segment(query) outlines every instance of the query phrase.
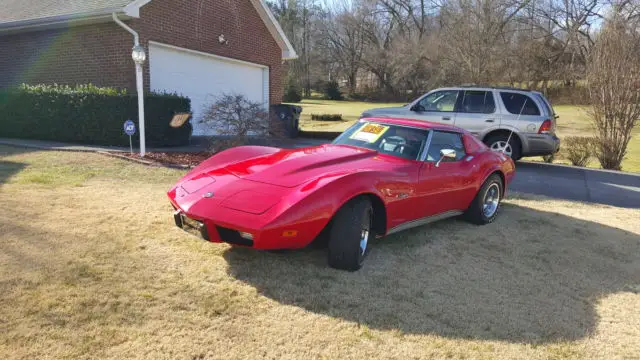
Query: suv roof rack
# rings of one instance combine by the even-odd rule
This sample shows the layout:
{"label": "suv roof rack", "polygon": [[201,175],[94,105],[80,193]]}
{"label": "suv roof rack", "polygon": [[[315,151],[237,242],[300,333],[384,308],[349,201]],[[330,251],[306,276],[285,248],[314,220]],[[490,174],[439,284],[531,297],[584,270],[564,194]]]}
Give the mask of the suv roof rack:
{"label": "suv roof rack", "polygon": [[513,87],[505,86],[497,86],[481,84],[463,84],[458,86],[458,87],[465,88],[471,88],[475,87],[482,88],[487,88],[503,90],[514,90],[521,91],[530,92],[533,90],[522,88]]}

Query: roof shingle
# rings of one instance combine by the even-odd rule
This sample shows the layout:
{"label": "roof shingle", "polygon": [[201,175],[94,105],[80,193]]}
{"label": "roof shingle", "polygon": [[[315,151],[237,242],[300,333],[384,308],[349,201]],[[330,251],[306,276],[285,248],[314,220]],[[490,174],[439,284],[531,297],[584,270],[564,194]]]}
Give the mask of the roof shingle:
{"label": "roof shingle", "polygon": [[59,16],[68,16],[76,14],[83,14],[124,7],[134,0],[0,0],[0,23],[8,23],[20,21],[34,20]]}

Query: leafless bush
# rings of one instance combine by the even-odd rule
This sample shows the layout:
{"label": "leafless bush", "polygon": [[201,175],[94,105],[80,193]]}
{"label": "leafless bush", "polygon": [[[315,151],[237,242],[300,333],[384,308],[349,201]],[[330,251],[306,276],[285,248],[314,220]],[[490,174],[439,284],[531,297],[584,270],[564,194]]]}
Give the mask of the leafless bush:
{"label": "leafless bush", "polygon": [[615,14],[605,25],[597,40],[589,60],[587,77],[590,99],[592,106],[590,113],[596,132],[597,146],[596,155],[602,167],[606,169],[621,170],[621,164],[625,156],[635,123],[640,116],[640,39],[637,33],[628,29],[627,22]]}
{"label": "leafless bush", "polygon": [[219,151],[225,148],[247,144],[250,136],[264,136],[281,137],[284,133],[281,122],[272,114],[267,111],[264,104],[248,100],[244,95],[234,94],[223,94],[218,97],[213,104],[205,106],[200,122],[205,124],[218,135],[213,138],[211,145],[211,151]]}
{"label": "leafless bush", "polygon": [[589,161],[594,155],[596,148],[596,140],[592,137],[584,137],[572,136],[564,139],[564,153],[566,158],[575,166],[585,167]]}

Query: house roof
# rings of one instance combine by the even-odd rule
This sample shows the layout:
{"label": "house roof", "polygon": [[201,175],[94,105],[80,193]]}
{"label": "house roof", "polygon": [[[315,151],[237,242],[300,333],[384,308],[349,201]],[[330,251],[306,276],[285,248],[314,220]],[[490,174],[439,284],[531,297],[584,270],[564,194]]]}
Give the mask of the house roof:
{"label": "house roof", "polygon": [[3,10],[0,13],[0,24],[51,18],[54,17],[74,15],[79,17],[84,15],[93,14],[100,12],[116,11],[133,2],[133,0],[0,0],[0,6]]}
{"label": "house roof", "polygon": [[[0,31],[18,31],[31,28],[49,26],[62,23],[79,22],[109,16],[114,13],[136,18],[139,17],[139,9],[153,0],[0,0]],[[282,50],[284,59],[294,59],[298,56],[279,24],[263,0],[249,0],[254,6],[270,32]]]}

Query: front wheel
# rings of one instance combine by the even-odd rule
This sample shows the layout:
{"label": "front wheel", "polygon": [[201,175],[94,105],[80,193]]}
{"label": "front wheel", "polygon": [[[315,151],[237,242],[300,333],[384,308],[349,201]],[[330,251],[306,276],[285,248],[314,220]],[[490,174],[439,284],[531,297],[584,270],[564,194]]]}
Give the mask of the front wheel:
{"label": "front wheel", "polygon": [[350,271],[355,271],[361,268],[365,258],[369,250],[369,241],[375,237],[372,225],[373,223],[373,208],[370,200],[364,197],[352,200],[347,203],[338,211],[333,219],[329,235],[328,250],[328,258],[329,266],[338,269]]}
{"label": "front wheel", "polygon": [[472,223],[479,225],[483,225],[493,222],[497,216],[501,203],[503,191],[503,185],[501,177],[497,174],[493,174],[488,178],[480,189],[470,206],[465,213],[465,218]]}

